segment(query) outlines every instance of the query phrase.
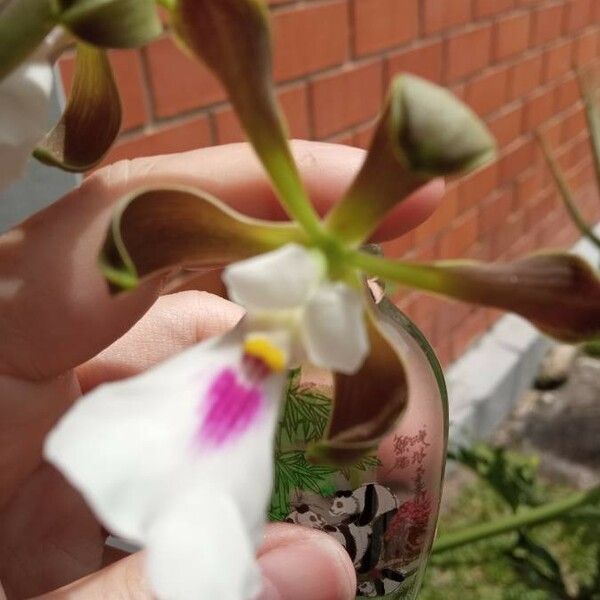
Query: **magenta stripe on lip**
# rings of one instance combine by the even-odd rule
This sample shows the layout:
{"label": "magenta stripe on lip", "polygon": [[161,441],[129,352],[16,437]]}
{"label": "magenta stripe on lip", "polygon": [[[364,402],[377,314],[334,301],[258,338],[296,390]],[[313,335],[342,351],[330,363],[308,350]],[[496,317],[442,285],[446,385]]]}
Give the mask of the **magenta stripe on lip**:
{"label": "magenta stripe on lip", "polygon": [[235,371],[229,367],[219,373],[206,392],[206,407],[202,406],[204,417],[203,421],[196,435],[196,441],[198,445],[217,447],[245,432],[258,414],[261,407],[264,403],[264,398],[260,389],[256,386],[244,381],[240,381]]}

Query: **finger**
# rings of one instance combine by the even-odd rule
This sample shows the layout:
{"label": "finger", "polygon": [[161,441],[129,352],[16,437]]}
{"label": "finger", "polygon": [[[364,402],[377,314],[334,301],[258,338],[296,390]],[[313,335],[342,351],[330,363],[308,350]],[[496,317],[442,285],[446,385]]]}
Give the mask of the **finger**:
{"label": "finger", "polygon": [[[100,171],[86,180],[81,187],[11,232],[0,237],[0,328],[3,332],[0,342],[0,373],[36,379],[54,376],[92,357],[119,337],[141,317],[159,294],[161,281],[148,280],[133,292],[114,299],[109,297],[105,282],[96,267],[97,258],[115,202],[126,193],[139,187],[177,183],[200,187],[249,214],[262,217],[281,217],[282,213],[261,167],[248,145],[238,144],[200,150],[184,154],[150,158],[118,163]],[[300,142],[293,146],[311,198],[322,213],[342,196],[365,155],[360,150],[328,144]],[[390,228],[397,233],[424,217],[424,212],[415,211],[414,201],[401,217],[396,212]]]}
{"label": "finger", "polygon": [[76,369],[82,393],[86,393],[99,384],[136,375],[199,342],[229,330],[239,321],[244,311],[238,306],[218,296],[198,291],[186,291],[160,297],[144,316],[124,335],[99,354]]}
{"label": "finger", "polygon": [[259,562],[263,575],[263,590],[258,600],[350,600],[355,598],[356,580],[355,571],[347,553],[335,540],[321,532],[287,524],[272,524],[267,529],[264,544],[259,553]]}
{"label": "finger", "polygon": [[103,600],[121,598],[131,600],[150,600],[154,598],[146,582],[143,574],[144,566],[143,554],[137,553],[119,561],[93,574],[52,592],[39,596],[37,600]]}

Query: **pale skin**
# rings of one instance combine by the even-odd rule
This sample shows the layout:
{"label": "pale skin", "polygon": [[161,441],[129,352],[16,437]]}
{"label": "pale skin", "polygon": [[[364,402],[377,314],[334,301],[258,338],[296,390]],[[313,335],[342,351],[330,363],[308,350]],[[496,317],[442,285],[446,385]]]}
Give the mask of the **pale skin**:
{"label": "pale skin", "polygon": [[[174,155],[118,163],[87,178],[82,186],[0,239],[0,600],[30,598],[103,600],[153,598],[143,579],[143,553],[125,557],[104,547],[105,533],[80,497],[41,457],[42,442],[49,429],[79,396],[103,382],[136,374],[206,338],[229,329],[240,319],[242,309],[218,296],[192,289],[207,282],[196,281],[184,290],[161,296],[162,277],[148,280],[128,294],[112,299],[96,266],[97,255],[115,203],[126,192],[146,185],[180,183],[201,187],[248,215],[270,219],[285,218],[251,149],[243,143]],[[260,600],[343,600],[354,598],[355,580],[352,565],[341,546],[323,533],[287,524],[268,525],[258,558],[265,582]],[[295,142],[292,147],[305,183],[319,213],[323,215],[347,188],[363,157],[362,150],[322,143]],[[435,209],[443,193],[443,182],[437,179],[399,206],[374,235],[376,241],[394,238],[426,219]],[[214,276],[206,285],[215,286]]]}

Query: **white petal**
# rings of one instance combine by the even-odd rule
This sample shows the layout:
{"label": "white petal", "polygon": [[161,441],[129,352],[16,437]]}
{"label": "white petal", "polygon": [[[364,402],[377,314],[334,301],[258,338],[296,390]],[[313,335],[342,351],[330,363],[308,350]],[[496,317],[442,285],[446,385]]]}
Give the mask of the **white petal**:
{"label": "white petal", "polygon": [[[138,377],[102,386],[81,400],[58,424],[46,440],[45,455],[84,496],[95,513],[111,532],[145,547],[151,529],[174,511],[180,510],[175,506],[182,491],[192,494],[225,495],[243,504],[242,518],[248,545],[255,549],[260,541],[271,491],[273,439],[286,372],[270,375],[257,384],[260,394],[260,408],[246,426],[234,430],[219,447],[206,445],[213,440],[203,436],[204,426],[211,421],[207,390],[217,382],[222,374],[240,365],[246,323],[242,324],[224,337],[204,342]],[[227,407],[231,406],[232,393],[223,395]],[[197,539],[203,540],[204,530],[193,530]],[[230,557],[219,557],[222,565],[228,564]]]}
{"label": "white petal", "polygon": [[237,504],[229,496],[196,488],[188,492],[182,490],[164,515],[160,516],[150,530],[147,549],[147,573],[152,588],[160,600],[198,600],[202,599],[243,600],[255,597],[260,590],[261,582],[260,572],[255,561],[255,549],[248,536],[247,529]]}
{"label": "white petal", "polygon": [[278,310],[295,308],[303,305],[315,290],[324,274],[324,265],[320,261],[318,255],[297,244],[289,244],[274,251],[232,264],[224,272],[223,279],[228,289],[231,299],[250,310]]}
{"label": "white petal", "polygon": [[303,325],[303,339],[309,360],[315,365],[351,375],[359,369],[368,353],[369,345],[364,319],[364,309],[360,293],[341,282],[322,284],[306,306]]}
{"label": "white petal", "polygon": [[21,66],[0,82],[0,190],[22,175],[31,152],[48,129],[48,115],[53,78],[52,67],[43,59],[33,59]]}

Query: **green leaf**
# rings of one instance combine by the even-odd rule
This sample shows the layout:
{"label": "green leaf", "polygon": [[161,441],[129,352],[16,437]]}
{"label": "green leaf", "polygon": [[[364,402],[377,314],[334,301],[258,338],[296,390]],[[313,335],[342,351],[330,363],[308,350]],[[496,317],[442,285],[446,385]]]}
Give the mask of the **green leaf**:
{"label": "green leaf", "polygon": [[340,466],[353,466],[367,455],[375,453],[380,441],[397,422],[404,412],[408,401],[408,387],[407,374],[400,352],[386,335],[375,311],[371,307],[366,313],[370,347],[370,352],[359,371],[353,375],[335,374],[334,397],[333,411],[323,440],[310,447],[307,454],[312,462]]}
{"label": "green leaf", "polygon": [[180,187],[164,189],[151,189],[138,191],[123,199],[113,217],[112,225],[105,242],[101,257],[101,267],[107,279],[119,290],[136,284],[139,278],[160,272],[179,270],[185,267],[199,269],[210,269],[226,265],[231,262],[269,251],[291,241],[301,243],[305,241],[301,232],[294,224],[269,222],[251,218],[236,212],[215,198],[198,190]]}
{"label": "green leaf", "polygon": [[322,236],[319,220],[307,197],[287,142],[287,135],[273,89],[272,78],[271,43],[267,8],[262,0],[179,0],[173,12],[173,25],[182,42],[214,72],[224,85],[250,140],[273,182],[283,205],[292,217],[298,221],[313,238],[318,239]]}
{"label": "green leaf", "polygon": [[62,5],[63,11],[59,19],[63,25],[82,40],[97,46],[109,48],[136,48],[147,44],[162,33],[162,25],[159,18],[154,0],[70,0],[66,2],[63,0]]}
{"label": "green leaf", "polygon": [[514,511],[521,506],[536,506],[541,504],[543,500],[536,478],[538,462],[535,458],[528,457],[512,453],[501,447],[493,447],[484,443],[478,443],[468,448],[461,447],[449,453],[449,457],[474,471],[492,487],[498,495],[506,501]]}
{"label": "green leaf", "polygon": [[490,161],[495,156],[495,143],[487,128],[474,112],[445,89],[412,75],[400,75],[392,84],[387,103],[375,133],[364,164],[342,202],[336,205],[326,218],[326,228],[356,246],[368,238],[388,212],[399,202],[427,181],[437,176],[464,173],[475,169]]}
{"label": "green leaf", "polygon": [[[555,181],[559,189],[563,203],[572,221],[584,236],[600,249],[600,240],[596,235],[592,227],[590,227],[581,214],[575,202],[569,185],[564,175],[557,162],[553,156],[545,140],[541,134],[538,134],[538,138],[548,165]],[[600,143],[600,118],[598,124],[599,129],[598,134]],[[600,151],[600,144],[598,150]],[[598,160],[600,160],[599,154]]]}
{"label": "green leaf", "polygon": [[401,283],[408,286],[443,295],[462,301],[514,312],[526,318],[546,333],[564,341],[574,343],[600,338],[600,279],[587,262],[577,256],[564,253],[540,253],[507,263],[485,263],[474,261],[448,261],[429,264],[420,264],[398,261],[392,261],[360,252],[354,252],[348,257],[355,265],[366,273]]}
{"label": "green leaf", "polygon": [[57,23],[57,14],[55,3],[51,0],[12,0],[0,5],[0,81],[24,61],[39,45]]}
{"label": "green leaf", "polygon": [[121,104],[111,67],[105,52],[81,42],[77,48],[77,56],[73,86],[67,105],[59,122],[44,138],[34,152],[34,156],[42,162],[68,171],[79,172],[88,170],[101,161],[118,135],[121,123]]}

